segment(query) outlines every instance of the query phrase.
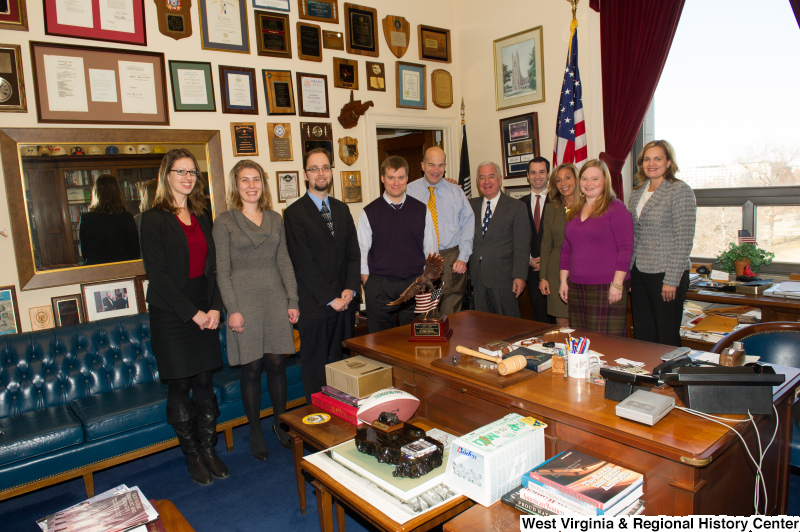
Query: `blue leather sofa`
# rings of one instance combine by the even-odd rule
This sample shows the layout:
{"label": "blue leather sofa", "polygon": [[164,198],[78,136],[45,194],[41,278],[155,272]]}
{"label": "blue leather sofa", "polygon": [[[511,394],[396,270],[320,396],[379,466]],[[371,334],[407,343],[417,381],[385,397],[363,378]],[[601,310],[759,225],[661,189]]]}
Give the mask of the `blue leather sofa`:
{"label": "blue leather sofa", "polygon": [[[175,434],[166,421],[167,385],[160,382],[156,363],[150,344],[149,314],[141,314],[30,333],[0,336],[0,500],[8,498],[73,478],[83,477],[88,497],[94,496],[93,472],[178,445]],[[232,450],[232,428],[246,423],[239,386],[239,369],[227,366],[225,334],[222,326],[220,331],[225,365],[213,379],[221,414],[218,420],[218,430],[224,433],[228,450]],[[305,404],[298,357],[287,357],[288,408]],[[273,414],[264,374],[262,380],[262,417]]]}

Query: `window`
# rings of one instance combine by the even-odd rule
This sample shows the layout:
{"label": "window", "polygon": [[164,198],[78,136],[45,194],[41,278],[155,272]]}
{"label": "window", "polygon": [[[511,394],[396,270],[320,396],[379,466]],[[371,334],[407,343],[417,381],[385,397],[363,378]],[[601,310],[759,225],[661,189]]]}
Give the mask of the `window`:
{"label": "window", "polygon": [[760,245],[776,254],[775,264],[768,270],[774,273],[796,271],[800,258],[800,99],[793,90],[800,82],[800,31],[788,0],[766,0],[757,4],[744,0],[687,0],[652,106],[652,119],[645,120],[642,135],[644,139],[665,138],[673,144],[681,170],[678,177],[693,186],[698,202],[697,228],[692,256],[700,259],[714,258],[729,242],[735,241],[738,229],[748,229]]}

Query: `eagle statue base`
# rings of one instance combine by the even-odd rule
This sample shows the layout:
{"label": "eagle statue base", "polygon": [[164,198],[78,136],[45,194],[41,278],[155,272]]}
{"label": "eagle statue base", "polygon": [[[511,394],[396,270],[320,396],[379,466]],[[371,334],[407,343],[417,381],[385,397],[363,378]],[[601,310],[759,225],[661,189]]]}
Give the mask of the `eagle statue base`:
{"label": "eagle statue base", "polygon": [[420,318],[415,318],[411,324],[411,335],[408,340],[410,342],[447,342],[454,332],[449,325],[449,319],[447,315],[437,317],[431,316]]}

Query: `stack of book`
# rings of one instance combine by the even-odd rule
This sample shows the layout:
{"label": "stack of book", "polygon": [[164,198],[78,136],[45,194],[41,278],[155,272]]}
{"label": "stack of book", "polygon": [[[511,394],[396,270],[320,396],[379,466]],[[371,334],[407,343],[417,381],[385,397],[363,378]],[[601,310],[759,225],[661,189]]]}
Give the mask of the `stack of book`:
{"label": "stack of book", "polygon": [[359,426],[363,424],[357,417],[358,408],[369,397],[357,398],[330,386],[326,385],[321,388],[321,392],[314,393],[311,397],[313,405],[353,424]]}
{"label": "stack of book", "polygon": [[164,532],[165,529],[153,505],[144,496],[138,487],[129,488],[123,484],[85,501],[45,517],[37,521],[37,525],[45,532],[52,532],[60,530],[80,530],[84,532]]}
{"label": "stack of book", "polygon": [[507,493],[501,498],[503,502],[524,512],[536,515],[551,515],[620,516],[641,514],[644,509],[644,502],[640,499],[643,494],[643,475],[615,464],[589,456],[577,451],[565,451],[542,463],[523,475],[522,485]]}

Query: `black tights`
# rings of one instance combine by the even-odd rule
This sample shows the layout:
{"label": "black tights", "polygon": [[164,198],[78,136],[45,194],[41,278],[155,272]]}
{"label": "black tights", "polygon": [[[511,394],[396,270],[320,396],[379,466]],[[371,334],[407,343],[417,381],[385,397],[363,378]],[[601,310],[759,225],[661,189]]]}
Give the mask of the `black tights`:
{"label": "black tights", "polygon": [[287,381],[285,367],[285,354],[265,353],[262,358],[242,366],[241,379],[241,392],[244,409],[249,423],[251,431],[261,432],[260,417],[261,379],[262,366],[266,368],[268,389],[273,408],[273,416],[276,421],[278,415],[286,412],[287,390]]}
{"label": "black tights", "polygon": [[[212,371],[207,371],[191,377],[176,379],[168,379],[168,395],[167,402],[169,406],[185,405],[189,404],[192,400],[196,403],[214,398],[214,394],[212,384]],[[190,400],[190,389],[192,392],[192,397]]]}

